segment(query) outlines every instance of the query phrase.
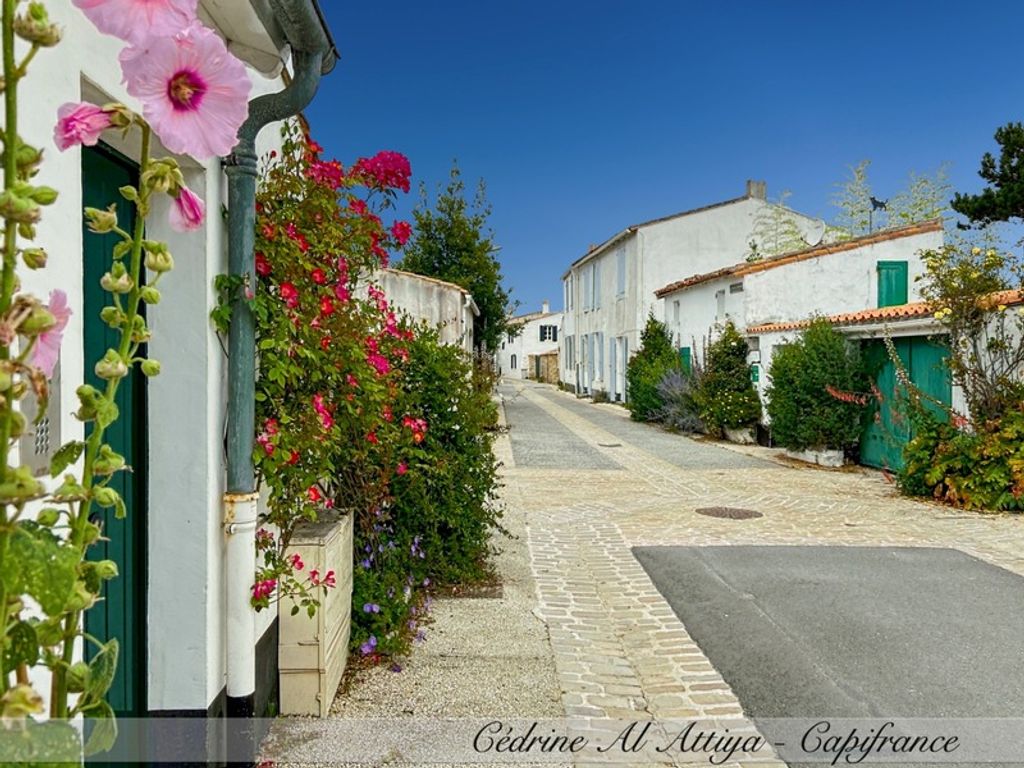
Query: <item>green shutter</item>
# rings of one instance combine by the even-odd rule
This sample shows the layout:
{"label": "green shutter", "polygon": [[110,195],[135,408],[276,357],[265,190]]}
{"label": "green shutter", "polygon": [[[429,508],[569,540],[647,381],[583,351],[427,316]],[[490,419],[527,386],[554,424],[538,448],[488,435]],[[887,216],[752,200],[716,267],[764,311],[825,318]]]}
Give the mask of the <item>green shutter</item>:
{"label": "green shutter", "polygon": [[885,307],[905,304],[908,300],[908,263],[904,261],[879,261],[877,265],[878,281],[878,307]]}
{"label": "green shutter", "polygon": [[682,369],[685,372],[690,373],[692,369],[692,365],[691,348],[687,347],[683,347],[679,349],[680,354],[680,358]]}

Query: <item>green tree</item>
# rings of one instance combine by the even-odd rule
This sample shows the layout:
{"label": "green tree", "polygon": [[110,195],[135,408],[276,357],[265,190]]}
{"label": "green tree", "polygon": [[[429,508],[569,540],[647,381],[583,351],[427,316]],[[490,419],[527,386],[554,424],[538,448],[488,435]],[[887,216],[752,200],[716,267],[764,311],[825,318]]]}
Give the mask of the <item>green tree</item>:
{"label": "green tree", "polygon": [[787,199],[792,193],[788,191],[783,191],[776,201],[761,207],[754,218],[752,237],[750,244],[751,250],[747,260],[752,262],[767,257],[799,250],[808,246],[804,237],[795,214],[786,204]]}
{"label": "green tree", "polygon": [[721,436],[724,429],[739,429],[751,427],[759,421],[761,414],[761,403],[750,377],[750,367],[747,362],[748,344],[730,320],[722,329],[717,338],[706,346],[704,361],[695,399],[701,420],[708,434]]}
{"label": "green tree", "polygon": [[868,234],[872,228],[878,228],[872,212],[872,192],[868,176],[868,171],[871,161],[865,159],[856,165],[849,167],[850,174],[848,178],[838,184],[832,203],[838,209],[835,224],[843,234],[841,239],[847,239]]}
{"label": "green tree", "polygon": [[471,203],[465,199],[465,186],[457,165],[453,165],[447,186],[439,191],[432,207],[425,186],[421,184],[421,201],[414,213],[415,231],[397,268],[458,284],[471,293],[480,313],[474,320],[474,344],[477,350],[493,354],[507,330],[508,319],[514,310],[509,291],[504,287],[500,264],[495,255],[497,251],[488,222],[491,208],[485,197],[485,186],[482,179]]}
{"label": "green tree", "polygon": [[767,412],[770,417],[773,440],[790,450],[822,449],[842,449],[854,446],[859,442],[862,414],[867,401],[862,393],[868,387],[860,354],[827,320],[820,318],[813,321],[796,342],[776,347],[771,362]]}
{"label": "green tree", "polygon": [[648,318],[645,328],[641,335],[641,345],[638,351],[630,360],[627,367],[627,380],[629,395],[627,406],[633,419],[639,421],[654,420],[664,404],[658,388],[666,372],[679,365],[679,358],[672,344],[671,336],[665,324],[655,319],[652,312]]}
{"label": "green tree", "polygon": [[948,166],[944,163],[932,174],[924,174],[910,173],[907,187],[891,197],[887,204],[887,220],[890,227],[906,226],[919,222],[947,217],[950,209],[948,202],[951,186],[948,181]]}
{"label": "green tree", "polygon": [[1003,222],[1012,219],[1024,219],[1024,126],[1017,121],[998,128],[995,133],[995,139],[1000,148],[999,161],[990,153],[984,153],[979,174],[990,185],[975,195],[956,193],[950,206],[974,224],[986,225],[995,222]]}

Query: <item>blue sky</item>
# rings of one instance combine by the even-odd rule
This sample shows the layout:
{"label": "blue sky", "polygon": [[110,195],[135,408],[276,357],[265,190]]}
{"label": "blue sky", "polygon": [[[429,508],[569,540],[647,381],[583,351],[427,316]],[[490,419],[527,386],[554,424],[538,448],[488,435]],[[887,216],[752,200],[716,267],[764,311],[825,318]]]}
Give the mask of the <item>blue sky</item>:
{"label": "blue sky", "polygon": [[[636,2],[535,0],[354,3],[324,0],[323,5],[342,57],[307,113],[319,142],[345,163],[383,148],[401,151],[411,159],[415,185],[424,181],[432,191],[456,158],[468,183],[485,178],[504,274],[523,310],[532,310],[546,297],[561,307],[560,275],[571,261],[628,224],[741,195],[747,178],[766,179],[770,198],[788,189],[790,206],[815,216],[832,217],[830,200],[848,165],[870,158],[872,189],[883,200],[903,186],[909,171],[930,172],[946,161],[955,190],[976,191],[981,153],[996,148],[991,135],[999,124],[1022,119],[1024,81],[1018,40],[1024,16],[1018,3],[892,2]],[[407,217],[418,199],[416,188],[400,202],[398,215]]]}

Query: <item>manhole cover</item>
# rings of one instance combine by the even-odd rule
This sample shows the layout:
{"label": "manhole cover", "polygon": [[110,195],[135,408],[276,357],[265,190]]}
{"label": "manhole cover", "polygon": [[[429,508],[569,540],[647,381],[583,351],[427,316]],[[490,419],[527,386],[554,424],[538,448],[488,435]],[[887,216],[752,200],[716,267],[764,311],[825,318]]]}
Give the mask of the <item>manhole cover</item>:
{"label": "manhole cover", "polygon": [[740,520],[745,519],[751,519],[763,517],[762,513],[752,510],[740,508],[724,507],[709,507],[696,509],[697,514],[718,518]]}

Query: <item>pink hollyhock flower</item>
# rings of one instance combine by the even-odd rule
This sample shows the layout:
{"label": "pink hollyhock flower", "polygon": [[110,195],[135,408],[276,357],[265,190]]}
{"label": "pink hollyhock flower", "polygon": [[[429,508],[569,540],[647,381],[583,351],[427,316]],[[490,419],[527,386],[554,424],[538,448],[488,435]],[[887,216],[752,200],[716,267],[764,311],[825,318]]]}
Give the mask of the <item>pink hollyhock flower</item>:
{"label": "pink hollyhock flower", "polygon": [[304,564],[302,560],[300,555],[296,553],[292,555],[290,559],[290,563],[293,569],[300,571],[304,568]]}
{"label": "pink hollyhock flower", "polygon": [[54,129],[54,141],[61,151],[80,144],[90,146],[96,145],[102,132],[109,128],[112,123],[109,113],[98,107],[87,103],[66,103],[59,108],[57,124]]}
{"label": "pink hollyhock flower", "polygon": [[[336,587],[336,580],[335,571],[329,570],[326,574],[322,582],[324,586],[329,587]],[[378,611],[379,613],[379,606]]]}
{"label": "pink hollyhock flower", "polygon": [[81,10],[94,25],[102,32],[132,43],[139,43],[151,36],[172,36],[190,24],[196,17],[197,0],[73,0],[73,5]]}
{"label": "pink hollyhock flower", "polygon": [[142,101],[144,116],[170,151],[202,159],[228,155],[237,142],[236,133],[248,115],[248,100],[251,84],[243,64],[231,54],[216,33],[196,22],[173,37],[148,37],[144,43],[125,49],[119,57],[128,92]]}
{"label": "pink hollyhock flower", "polygon": [[179,232],[194,231],[202,225],[205,213],[205,206],[202,200],[186,186],[182,186],[170,211],[169,220],[171,227]]}
{"label": "pink hollyhock flower", "polygon": [[412,234],[412,229],[410,224],[405,221],[395,221],[391,228],[391,233],[400,246],[404,246]]}
{"label": "pink hollyhock flower", "polygon": [[62,290],[56,289],[50,292],[49,304],[47,308],[56,320],[56,325],[38,335],[32,351],[32,364],[40,369],[47,378],[51,378],[58,359],[64,330],[72,313],[67,303],[67,295]]}

